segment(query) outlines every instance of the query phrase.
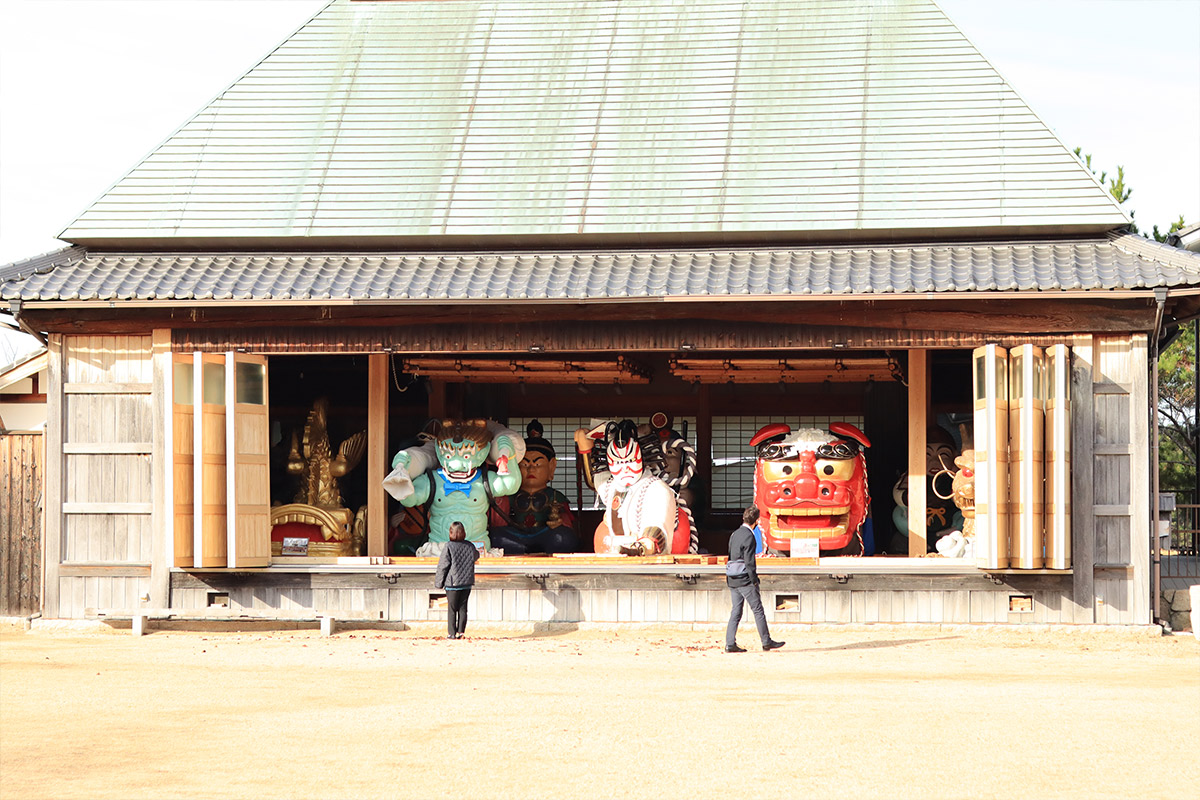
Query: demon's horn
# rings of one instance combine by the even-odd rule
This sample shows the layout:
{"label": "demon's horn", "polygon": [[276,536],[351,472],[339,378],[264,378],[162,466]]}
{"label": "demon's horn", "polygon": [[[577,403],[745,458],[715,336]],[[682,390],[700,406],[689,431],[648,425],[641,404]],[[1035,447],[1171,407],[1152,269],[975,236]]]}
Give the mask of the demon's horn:
{"label": "demon's horn", "polygon": [[790,426],[783,423],[773,423],[762,427],[751,439],[749,443],[750,447],[756,447],[760,444],[769,440],[787,436],[791,431]]}
{"label": "demon's horn", "polygon": [[866,435],[854,425],[844,422],[834,422],[829,425],[828,429],[830,433],[841,438],[851,439],[857,442],[865,448],[870,448],[870,441]]}

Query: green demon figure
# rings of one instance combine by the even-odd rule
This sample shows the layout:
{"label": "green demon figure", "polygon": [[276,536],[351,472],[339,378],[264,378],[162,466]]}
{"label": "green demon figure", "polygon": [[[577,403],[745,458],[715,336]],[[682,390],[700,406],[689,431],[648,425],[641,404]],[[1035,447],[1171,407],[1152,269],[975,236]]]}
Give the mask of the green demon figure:
{"label": "green demon figure", "polygon": [[[517,465],[525,453],[524,441],[517,433],[496,423],[480,419],[466,421],[447,419],[441,422],[431,440],[420,446],[399,451],[392,461],[393,471],[384,481],[384,488],[405,507],[421,506],[433,499],[429,509],[430,547],[423,546],[417,555],[436,554],[449,538],[449,527],[452,522],[462,522],[469,540],[490,548],[487,520],[490,498],[511,495],[520,490],[522,479]],[[485,471],[484,462],[494,463],[496,471]]]}

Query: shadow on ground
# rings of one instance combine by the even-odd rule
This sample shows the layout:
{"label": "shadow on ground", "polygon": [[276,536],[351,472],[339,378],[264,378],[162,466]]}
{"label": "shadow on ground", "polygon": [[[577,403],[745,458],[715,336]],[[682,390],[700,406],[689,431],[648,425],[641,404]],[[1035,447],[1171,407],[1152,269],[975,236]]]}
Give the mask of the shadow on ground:
{"label": "shadow on ground", "polygon": [[872,640],[828,647],[813,647],[801,648],[807,652],[827,652],[849,650],[874,649],[937,641],[944,641],[963,638],[960,636],[944,636],[946,637],[884,640]]}

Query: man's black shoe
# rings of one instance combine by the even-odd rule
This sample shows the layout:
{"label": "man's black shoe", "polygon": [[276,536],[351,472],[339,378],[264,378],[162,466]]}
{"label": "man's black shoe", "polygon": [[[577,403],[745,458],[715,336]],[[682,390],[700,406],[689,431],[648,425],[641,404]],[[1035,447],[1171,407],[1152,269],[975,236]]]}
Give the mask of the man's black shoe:
{"label": "man's black shoe", "polygon": [[725,652],[730,653],[737,653],[746,652],[746,650],[738,645],[734,644],[734,645],[725,647]]}
{"label": "man's black shoe", "polygon": [[765,651],[768,651],[780,648],[784,646],[785,642],[782,641],[768,640],[768,642],[764,644],[762,649]]}

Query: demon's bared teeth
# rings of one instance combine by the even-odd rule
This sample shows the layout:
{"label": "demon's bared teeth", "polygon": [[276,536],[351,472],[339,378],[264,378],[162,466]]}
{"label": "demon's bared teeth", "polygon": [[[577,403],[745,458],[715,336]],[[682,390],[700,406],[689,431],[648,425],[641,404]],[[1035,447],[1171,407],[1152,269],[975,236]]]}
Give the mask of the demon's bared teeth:
{"label": "demon's bared teeth", "polygon": [[781,529],[773,532],[777,538],[794,539],[828,538],[844,536],[848,529],[848,523],[844,520],[835,526],[814,528]]}
{"label": "demon's bared teeth", "polygon": [[778,516],[835,516],[844,514],[848,514],[850,510],[850,506],[841,506],[839,507],[799,508],[791,507],[772,509],[772,512]]}
{"label": "demon's bared teeth", "polygon": [[465,472],[448,471],[444,474],[453,481],[460,483],[470,480],[475,474],[476,470],[473,469]]}

